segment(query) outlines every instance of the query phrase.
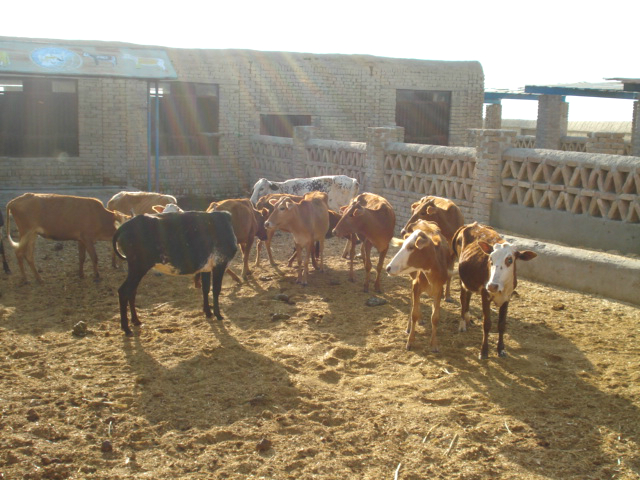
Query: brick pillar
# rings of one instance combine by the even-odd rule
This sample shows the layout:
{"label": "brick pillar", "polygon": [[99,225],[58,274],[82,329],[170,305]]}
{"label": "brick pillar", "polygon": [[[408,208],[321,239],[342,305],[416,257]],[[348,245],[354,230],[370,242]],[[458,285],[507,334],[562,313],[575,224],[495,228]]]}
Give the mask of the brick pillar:
{"label": "brick pillar", "polygon": [[586,147],[587,153],[598,153],[607,154],[624,155],[625,146],[624,141],[624,133],[602,132],[589,132]]}
{"label": "brick pillar", "polygon": [[473,187],[472,218],[466,219],[467,223],[474,221],[490,225],[491,208],[493,201],[500,198],[501,180],[501,174],[503,162],[502,158],[505,150],[513,147],[516,135],[516,131],[504,130],[474,130],[474,136],[476,140],[476,161]]}
{"label": "brick pillar", "polygon": [[562,96],[554,95],[541,95],[538,101],[538,111],[537,126],[535,148],[559,150],[561,146],[561,138],[567,135],[568,125],[568,105]]}
{"label": "brick pillar", "polygon": [[636,156],[640,156],[640,100],[635,100],[633,108],[633,119],[631,137],[631,155]]}
{"label": "brick pillar", "polygon": [[498,104],[490,104],[486,106],[484,128],[487,129],[501,129],[502,111],[502,105]]}
{"label": "brick pillar", "polygon": [[291,178],[305,178],[307,157],[306,146],[307,141],[315,137],[316,127],[310,126],[297,126],[293,128],[293,148],[292,163],[290,171]]}
{"label": "brick pillar", "polygon": [[389,126],[391,127],[371,127],[367,128],[367,149],[364,170],[364,185],[361,185],[360,192],[367,192],[381,194],[384,186],[384,165],[386,145],[391,142],[400,142],[404,141],[404,127]]}

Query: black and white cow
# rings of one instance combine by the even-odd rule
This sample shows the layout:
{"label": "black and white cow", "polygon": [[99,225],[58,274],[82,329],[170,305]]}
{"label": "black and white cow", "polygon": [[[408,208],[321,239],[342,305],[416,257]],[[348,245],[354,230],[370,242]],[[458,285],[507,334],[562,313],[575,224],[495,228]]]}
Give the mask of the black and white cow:
{"label": "black and white cow", "polygon": [[4,220],[1,210],[0,212],[0,255],[2,256],[2,260],[4,272],[8,274],[10,271],[6,258],[3,244],[2,239],[2,228],[4,225]]}
{"label": "black and white cow", "polygon": [[132,323],[137,326],[141,325],[135,309],[135,298],[138,285],[147,272],[153,268],[161,272],[174,275],[193,275],[201,272],[201,279],[203,299],[203,309],[207,317],[213,316],[207,297],[211,287],[213,292],[213,314],[221,321],[218,299],[221,289],[223,275],[229,263],[237,251],[237,243],[231,221],[231,215],[227,212],[199,212],[149,214],[139,215],[120,226],[113,237],[113,248],[117,255],[128,262],[128,276],[118,290],[121,319],[121,327],[127,336],[133,335],[128,323],[127,312],[127,305],[130,306]]}
{"label": "black and white cow", "polygon": [[324,192],[328,194],[328,203],[329,209],[336,211],[340,211],[340,207],[349,204],[351,200],[358,194],[359,188],[359,183],[356,179],[343,175],[335,175],[333,176],[323,176],[307,178],[300,178],[290,179],[283,182],[275,182],[262,178],[255,183],[251,197],[251,201],[255,206],[259,199],[265,195],[275,193],[301,195],[315,191]]}

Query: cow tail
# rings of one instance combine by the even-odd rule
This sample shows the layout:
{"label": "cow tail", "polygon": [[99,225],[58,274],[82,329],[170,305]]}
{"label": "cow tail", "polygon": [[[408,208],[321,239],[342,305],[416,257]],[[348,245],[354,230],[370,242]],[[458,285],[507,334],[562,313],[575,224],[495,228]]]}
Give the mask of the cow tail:
{"label": "cow tail", "polygon": [[118,247],[117,241],[121,233],[121,229],[119,228],[118,228],[112,239],[112,243],[113,249],[115,253],[119,258],[123,260],[127,260],[126,256],[123,255],[120,251]]}
{"label": "cow tail", "polygon": [[18,247],[19,243],[15,242],[11,237],[11,231],[10,233],[11,225],[11,214],[10,207],[12,202],[9,202],[6,207],[6,226],[5,224],[6,235],[8,240],[14,249]]}
{"label": "cow tail", "polygon": [[454,261],[460,259],[462,241],[459,237],[461,236],[465,226],[463,225],[457,229],[452,238],[451,243],[451,247],[454,257]]}

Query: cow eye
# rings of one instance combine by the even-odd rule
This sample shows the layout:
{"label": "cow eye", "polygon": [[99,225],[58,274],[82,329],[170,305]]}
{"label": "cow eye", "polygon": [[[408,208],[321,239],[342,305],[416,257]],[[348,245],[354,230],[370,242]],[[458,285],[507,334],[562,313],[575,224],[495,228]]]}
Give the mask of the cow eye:
{"label": "cow eye", "polygon": [[508,257],[505,262],[507,266],[511,266],[513,262],[513,258],[512,257]]}

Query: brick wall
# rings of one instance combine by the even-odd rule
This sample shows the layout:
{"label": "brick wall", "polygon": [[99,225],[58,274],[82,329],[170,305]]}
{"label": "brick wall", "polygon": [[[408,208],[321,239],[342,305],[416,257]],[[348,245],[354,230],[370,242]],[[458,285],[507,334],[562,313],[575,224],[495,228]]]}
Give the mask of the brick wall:
{"label": "brick wall", "polygon": [[[219,86],[220,134],[219,155],[214,157],[167,157],[159,159],[159,190],[169,193],[225,196],[243,193],[249,190],[257,178],[251,167],[251,137],[259,133],[260,114],[310,114],[318,138],[366,142],[369,128],[395,124],[396,89],[443,90],[452,92],[450,145],[466,145],[468,129],[482,127],[483,73],[479,62],[452,62],[397,59],[358,55],[325,55],[237,50],[207,50],[167,49],[180,81],[215,84]],[[80,152],[78,158],[28,159],[0,158],[0,188],[24,188],[60,185],[95,186],[115,185],[147,190],[148,172],[151,165],[152,189],[155,189],[155,158],[149,158],[147,143],[147,81],[143,79],[101,78],[79,77],[78,82]]]}

